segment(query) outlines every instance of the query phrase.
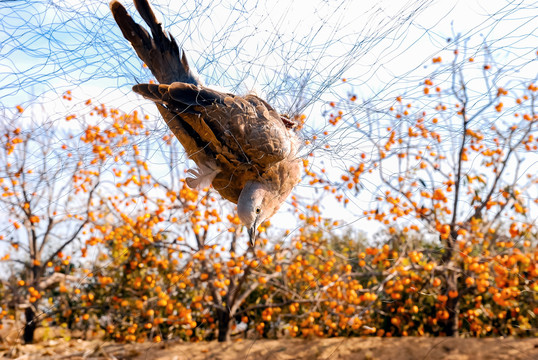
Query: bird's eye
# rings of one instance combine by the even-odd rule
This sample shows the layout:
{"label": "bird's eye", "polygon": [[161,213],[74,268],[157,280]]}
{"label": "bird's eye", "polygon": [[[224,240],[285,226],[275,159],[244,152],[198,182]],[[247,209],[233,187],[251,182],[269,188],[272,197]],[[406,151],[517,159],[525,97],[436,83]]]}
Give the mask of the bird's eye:
{"label": "bird's eye", "polygon": [[261,210],[260,208],[256,208],[256,214],[258,214],[262,211]]}

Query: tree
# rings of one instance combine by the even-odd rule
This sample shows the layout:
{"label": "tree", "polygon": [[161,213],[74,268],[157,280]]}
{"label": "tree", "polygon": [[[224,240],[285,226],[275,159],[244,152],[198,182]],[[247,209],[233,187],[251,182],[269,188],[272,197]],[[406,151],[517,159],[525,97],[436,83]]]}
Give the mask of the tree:
{"label": "tree", "polygon": [[[495,266],[502,266],[495,256],[502,256],[519,246],[536,246],[534,224],[531,209],[536,203],[535,199],[537,179],[532,157],[537,148],[538,116],[536,112],[537,87],[531,79],[516,81],[505,75],[505,67],[496,64],[487,54],[480,63],[473,57],[462,58],[455,42],[454,59],[448,64],[443,64],[440,56],[432,60],[439,67],[423,81],[421,98],[412,90],[396,98],[388,112],[381,111],[369,113],[368,124],[377,123],[386,130],[386,135],[380,138],[372,128],[363,130],[357,119],[351,118],[357,130],[371,143],[371,153],[361,153],[362,160],[351,166],[342,177],[343,183],[342,189],[358,190],[371,173],[375,174],[381,185],[374,194],[375,198],[365,216],[386,226],[391,236],[414,232],[437,237],[442,256],[431,264],[433,273],[440,277],[442,298],[440,309],[441,332],[449,336],[458,334],[463,317],[460,311],[463,288],[475,280],[465,278],[471,274],[469,262],[490,263],[490,269],[482,271],[481,280],[476,280],[478,293],[489,291],[495,294],[503,286],[492,287],[491,280]],[[339,114],[330,113],[334,123],[340,121],[346,112],[352,113],[356,96],[352,95]],[[524,280],[531,285],[533,275]],[[481,82],[476,79],[477,72],[483,77]]]}
{"label": "tree", "polygon": [[[206,338],[214,335],[220,342],[229,340],[236,320],[248,312],[246,301],[269,281],[282,274],[275,270],[291,251],[288,247],[271,246],[265,238],[259,239],[256,248],[249,247],[238,218],[234,211],[209,189],[198,191],[187,187],[182,167],[178,165],[178,145],[171,134],[166,134],[142,151],[137,137],[130,137],[128,142],[134,147],[123,159],[115,164],[114,172],[116,187],[121,190],[102,199],[106,209],[93,223],[87,243],[99,245],[107,255],[94,267],[92,284],[85,289],[83,307],[94,308],[96,303],[109,305],[101,309],[112,316],[111,325],[108,330],[115,339],[134,341],[148,336],[158,341],[165,336],[179,335],[188,338]],[[158,152],[160,166],[149,166],[146,160],[149,151]],[[275,307],[266,295],[265,304],[257,304],[256,309]],[[126,318],[124,309],[132,305],[131,317]],[[259,230],[264,233],[270,222],[265,222]],[[86,301],[91,293],[92,301]],[[109,313],[110,303],[114,310]],[[96,313],[97,318],[105,313]]]}
{"label": "tree", "polygon": [[[104,214],[99,209],[102,205],[99,192],[104,189],[102,184],[109,160],[115,156],[127,138],[124,134],[136,127],[136,121],[128,122],[129,117],[115,118],[115,122],[101,131],[98,126],[76,123],[76,115],[67,115],[63,121],[52,123],[48,119],[42,120],[34,113],[27,117],[23,115],[24,109],[20,106],[13,117],[3,117],[1,126],[2,140],[0,147],[0,182],[2,189],[0,204],[2,211],[8,218],[8,225],[1,229],[0,240],[7,245],[2,260],[16,265],[10,286],[12,292],[11,307],[18,305],[25,309],[26,323],[23,338],[26,343],[31,343],[37,323],[36,314],[46,310],[40,300],[46,292],[58,287],[65,288],[65,282],[73,280],[73,256],[86,256],[88,244],[84,243],[90,224]],[[94,107],[93,114],[102,118],[113,116],[103,107]],[[71,100],[69,91],[63,96],[67,100]]]}

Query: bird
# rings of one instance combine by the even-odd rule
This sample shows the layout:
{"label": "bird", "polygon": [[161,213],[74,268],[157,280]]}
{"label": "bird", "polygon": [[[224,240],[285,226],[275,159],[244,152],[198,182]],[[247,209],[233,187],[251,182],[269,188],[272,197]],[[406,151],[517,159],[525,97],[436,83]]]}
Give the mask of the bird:
{"label": "bird", "polygon": [[142,83],[133,86],[133,91],[154,102],[169,128],[182,145],[188,157],[196,163],[196,168],[188,170],[187,185],[192,188],[202,188],[211,185],[225,199],[237,205],[237,214],[241,222],[247,229],[250,245],[254,246],[258,226],[275,214],[301,179],[302,161],[298,155],[300,144],[296,123],[285,114],[281,115],[263,99],[253,94],[237,95],[216,90],[204,85],[188,63],[185,51],[178,46],[174,37],[163,30],[147,0],[134,0],[135,7],[152,34],[132,19],[123,5],[117,0],[111,0],[110,10],[123,35],[131,44],[138,56],[146,65],[159,83]]}

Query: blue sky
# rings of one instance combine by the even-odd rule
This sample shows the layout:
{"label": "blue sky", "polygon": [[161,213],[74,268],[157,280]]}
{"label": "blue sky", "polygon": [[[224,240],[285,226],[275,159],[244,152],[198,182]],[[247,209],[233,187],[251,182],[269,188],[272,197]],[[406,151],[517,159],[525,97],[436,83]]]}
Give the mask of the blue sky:
{"label": "blue sky", "polygon": [[[257,91],[284,109],[293,103],[288,94],[294,89],[290,77],[307,79],[314,99],[320,99],[318,91],[340,76],[345,76],[358,86],[367,97],[388,85],[405,86],[402,77],[419,68],[442,49],[450,46],[445,40],[461,34],[463,39],[471,39],[467,46],[478,53],[486,41],[493,51],[504,51],[516,61],[536,43],[536,22],[538,15],[536,3],[529,1],[429,1],[413,2],[391,1],[236,1],[188,1],[177,10],[177,1],[153,1],[157,16],[185,48],[191,61],[208,84],[217,85],[238,92]],[[126,93],[132,83],[149,79],[149,72],[141,68],[135,54],[122,38],[110,15],[107,1],[37,1],[33,2],[5,2],[0,5],[0,37],[2,44],[0,51],[0,95],[4,106],[27,102],[32,96],[55,90],[61,94],[66,89],[79,89],[95,98],[101,96],[111,99],[110,92],[120,87]],[[127,7],[133,13],[133,6],[126,0]],[[328,91],[339,91],[333,87]]]}

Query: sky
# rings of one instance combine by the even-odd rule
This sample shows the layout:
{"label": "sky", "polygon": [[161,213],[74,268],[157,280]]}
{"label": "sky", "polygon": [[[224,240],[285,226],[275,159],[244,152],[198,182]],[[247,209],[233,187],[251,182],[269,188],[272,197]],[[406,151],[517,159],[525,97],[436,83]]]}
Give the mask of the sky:
{"label": "sky", "polygon": [[[254,92],[267,99],[282,111],[300,110],[309,115],[305,136],[322,132],[326,126],[320,114],[332,100],[350,92],[356,93],[360,99],[374,99],[376,106],[382,106],[421,81],[432,68],[431,59],[436,56],[447,58],[453,51],[455,38],[466,50],[466,55],[480,57],[486,49],[511,66],[507,70],[523,78],[535,78],[538,71],[537,64],[529,55],[535,54],[537,41],[538,3],[533,1],[477,0],[455,1],[321,1],[302,0],[292,1],[187,1],[178,8],[178,1],[152,1],[157,16],[183,46],[191,63],[206,84],[238,93]],[[72,90],[74,98],[82,102],[89,98],[119,107],[128,112],[143,106],[144,112],[156,114],[154,108],[131,92],[130,86],[152,78],[122,36],[109,13],[107,1],[16,1],[0,3],[0,112],[13,113],[15,105],[29,106],[38,99],[40,110],[51,114],[50,119],[63,117],[66,111],[60,96],[67,90]],[[334,152],[329,152],[317,159],[341,170],[343,166]],[[337,214],[347,223],[356,223],[358,217],[351,211]],[[293,95],[301,86],[305,86],[305,103],[298,103]],[[283,212],[274,219],[285,227],[293,227]],[[123,0],[131,14],[135,11],[128,0]],[[373,226],[365,222],[361,227]]]}
{"label": "sky", "polygon": [[[472,38],[468,48],[476,49],[487,38],[490,47],[501,49],[511,47],[516,51],[522,51],[536,42],[535,22],[537,17],[536,3],[531,1],[423,1],[417,2],[393,1],[243,1],[187,1],[178,9],[175,1],[152,1],[158,17],[183,47],[206,83],[239,92],[256,91],[283,109],[294,104],[289,98],[291,77],[307,79],[313,99],[319,99],[321,90],[327,86],[326,82],[344,75],[361,87],[361,92],[369,95],[422,65],[447,45],[446,39],[461,34],[463,38]],[[121,35],[109,12],[107,1],[71,1],[1,2],[0,7],[2,48],[0,52],[0,94],[4,106],[25,102],[44,92],[78,88],[93,97],[104,96],[110,99],[109,92],[119,88],[127,93],[131,84],[150,77]],[[123,2],[133,14],[134,9],[128,1]],[[339,91],[330,86],[329,91]]]}

